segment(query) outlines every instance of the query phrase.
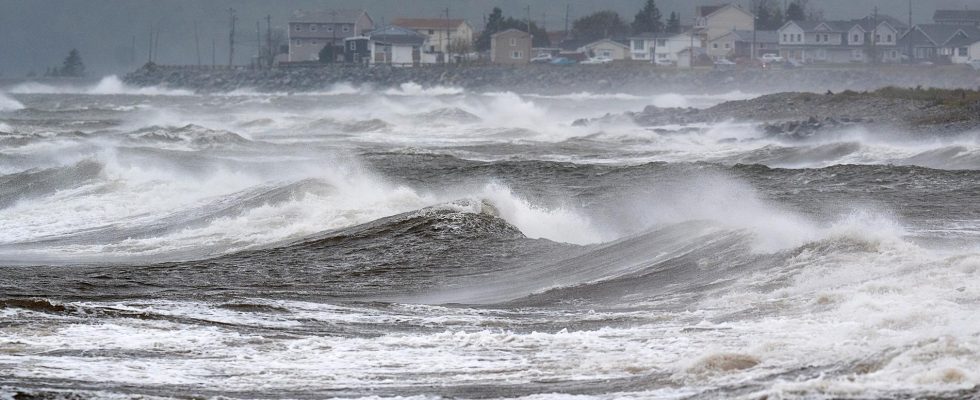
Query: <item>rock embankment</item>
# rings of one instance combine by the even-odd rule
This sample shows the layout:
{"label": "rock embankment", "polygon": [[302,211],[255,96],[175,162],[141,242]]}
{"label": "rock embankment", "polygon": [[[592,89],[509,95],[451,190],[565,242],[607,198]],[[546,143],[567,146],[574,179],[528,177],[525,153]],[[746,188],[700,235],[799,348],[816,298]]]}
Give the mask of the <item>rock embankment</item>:
{"label": "rock embankment", "polygon": [[823,130],[855,125],[872,125],[897,129],[909,132],[923,131],[956,133],[980,128],[980,92],[963,90],[913,89],[884,88],[876,91],[866,92],[845,91],[837,94],[830,92],[824,94],[789,92],[762,96],[749,100],[731,101],[706,109],[682,108],[659,108],[651,105],[639,112],[628,112],[622,115],[611,115],[592,121],[576,121],[582,124],[625,117],[642,126],[686,125],[732,121],[758,123],[766,134],[791,138],[805,138]]}
{"label": "rock embankment", "polygon": [[766,93],[786,91],[869,90],[886,86],[955,88],[980,86],[980,74],[967,67],[909,67],[801,69],[739,69],[724,71],[705,69],[690,70],[670,68],[659,68],[643,63],[568,66],[534,65],[515,67],[486,65],[404,68],[384,66],[335,66],[263,69],[218,69],[148,65],[124,77],[126,83],[139,86],[163,86],[192,89],[202,92],[216,92],[249,89],[263,91],[290,92],[326,90],[339,83],[383,87],[394,87],[411,82],[426,86],[453,86],[476,90],[505,90],[544,93],[603,92],[643,93],[722,93],[736,91],[751,93]]}

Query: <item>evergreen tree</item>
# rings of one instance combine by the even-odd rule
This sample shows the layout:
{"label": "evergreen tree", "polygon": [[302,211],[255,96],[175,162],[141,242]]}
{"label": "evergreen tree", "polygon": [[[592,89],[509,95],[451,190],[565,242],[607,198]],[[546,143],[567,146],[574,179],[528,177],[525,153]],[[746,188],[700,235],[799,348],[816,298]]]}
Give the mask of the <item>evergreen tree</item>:
{"label": "evergreen tree", "polygon": [[783,14],[782,8],[776,5],[772,13],[771,20],[773,25],[770,26],[774,29],[770,30],[776,30],[780,28],[786,21]]}
{"label": "evergreen tree", "polygon": [[627,35],[630,29],[618,14],[613,11],[600,11],[577,20],[573,23],[573,32],[576,38],[584,40],[596,40],[606,38],[619,37]]}
{"label": "evergreen tree", "polygon": [[671,33],[681,33],[681,26],[679,17],[675,12],[671,12],[670,16],[667,21],[666,26],[666,32]]}
{"label": "evergreen tree", "polygon": [[807,19],[804,7],[797,1],[793,1],[788,7],[786,13],[786,19],[792,21],[804,21]]}
{"label": "evergreen tree", "polygon": [[636,34],[647,32],[664,32],[664,25],[662,21],[662,14],[655,4],[655,0],[647,0],[645,6],[637,13],[631,26],[633,33]]}
{"label": "evergreen tree", "polygon": [[334,51],[334,46],[331,44],[327,44],[318,52],[319,62],[326,64],[335,62]]}
{"label": "evergreen tree", "polygon": [[503,28],[505,21],[502,11],[499,7],[495,7],[488,17],[486,27],[477,40],[476,45],[477,50],[482,51],[490,50],[491,36],[505,29]]}
{"label": "evergreen tree", "polygon": [[59,75],[67,77],[82,77],[85,73],[85,66],[77,49],[72,49],[69,54],[63,62],[63,65],[59,72]]}

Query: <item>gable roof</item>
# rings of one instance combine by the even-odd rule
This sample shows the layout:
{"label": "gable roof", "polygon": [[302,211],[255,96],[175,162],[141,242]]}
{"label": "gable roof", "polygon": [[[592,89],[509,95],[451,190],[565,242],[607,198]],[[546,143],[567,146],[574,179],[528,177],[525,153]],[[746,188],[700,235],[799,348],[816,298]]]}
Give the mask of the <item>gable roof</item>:
{"label": "gable roof", "polygon": [[392,25],[394,25],[411,29],[440,29],[444,30],[449,27],[456,29],[465,23],[468,23],[463,19],[451,19],[429,18],[396,18],[392,20]]}
{"label": "gable roof", "polygon": [[644,32],[628,37],[628,39],[633,40],[633,39],[640,40],[659,39],[663,39],[671,37],[678,35],[678,33],[656,32]]}
{"label": "gable roof", "polygon": [[367,11],[363,10],[330,10],[310,11],[296,10],[288,22],[295,23],[345,23],[354,24],[363,16],[367,15]]}
{"label": "gable roof", "polygon": [[925,24],[915,25],[915,29],[924,35],[927,40],[934,45],[939,46],[947,46],[959,44],[966,40],[972,40],[972,43],[980,40],[980,29],[972,25]]}
{"label": "gable roof", "polygon": [[737,5],[729,3],[730,4],[725,4],[710,6],[698,6],[696,9],[696,16],[703,18],[707,18],[717,13],[725,10],[730,8],[737,10],[754,17],[755,15]]}
{"label": "gable roof", "polygon": [[523,31],[516,29],[512,28],[502,31],[498,32],[490,36],[492,37],[490,38],[494,38],[501,35],[518,33],[522,36],[530,36],[529,34]]}
{"label": "gable roof", "polygon": [[597,45],[601,43],[610,43],[619,47],[629,49],[629,46],[621,40],[612,39],[606,38],[607,39],[602,39],[590,42],[582,46],[582,48],[586,48],[591,47]]}
{"label": "gable roof", "polygon": [[403,44],[420,45],[424,43],[427,38],[413,30],[398,26],[390,25],[371,32],[369,36],[371,39],[379,42],[391,44]]}

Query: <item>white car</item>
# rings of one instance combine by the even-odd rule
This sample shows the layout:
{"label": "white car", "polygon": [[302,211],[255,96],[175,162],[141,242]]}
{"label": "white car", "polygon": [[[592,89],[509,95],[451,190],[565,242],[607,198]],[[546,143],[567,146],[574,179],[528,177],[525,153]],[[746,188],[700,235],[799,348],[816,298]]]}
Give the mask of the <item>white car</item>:
{"label": "white car", "polygon": [[580,64],[594,65],[599,64],[605,64],[613,62],[611,58],[603,56],[596,56],[598,57],[593,57],[583,61]]}
{"label": "white car", "polygon": [[763,55],[760,58],[761,61],[767,63],[771,63],[776,62],[774,63],[782,62],[784,61],[783,57],[777,55],[777,54],[768,53]]}

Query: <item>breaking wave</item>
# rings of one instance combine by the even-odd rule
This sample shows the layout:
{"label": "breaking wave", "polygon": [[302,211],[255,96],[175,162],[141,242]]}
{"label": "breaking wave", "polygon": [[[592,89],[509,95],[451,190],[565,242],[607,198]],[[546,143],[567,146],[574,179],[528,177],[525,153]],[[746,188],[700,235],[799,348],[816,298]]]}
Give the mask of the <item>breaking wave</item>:
{"label": "breaking wave", "polygon": [[115,74],[103,78],[96,84],[87,86],[71,85],[56,86],[35,82],[31,82],[19,84],[9,89],[10,93],[27,94],[75,94],[98,95],[130,95],[153,96],[193,96],[193,91],[181,89],[170,89],[156,86],[144,87],[134,87],[124,84]]}
{"label": "breaking wave", "polygon": [[2,92],[0,92],[0,112],[7,111],[14,111],[19,110],[24,108],[23,104],[14,99],[7,96]]}

